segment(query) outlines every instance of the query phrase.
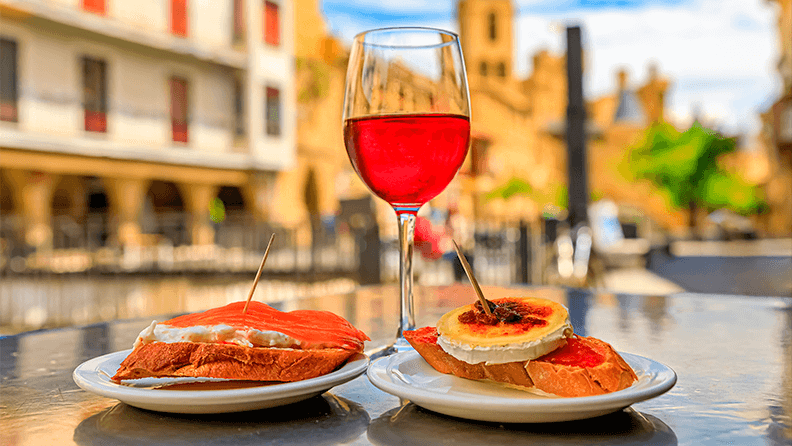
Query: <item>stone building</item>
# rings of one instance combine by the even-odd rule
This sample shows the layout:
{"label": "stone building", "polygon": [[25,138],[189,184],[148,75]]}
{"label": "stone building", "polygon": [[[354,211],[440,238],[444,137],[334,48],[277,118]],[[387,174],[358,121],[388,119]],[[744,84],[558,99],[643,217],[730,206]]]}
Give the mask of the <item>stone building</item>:
{"label": "stone building", "polygon": [[[459,208],[470,208],[469,214],[477,219],[486,218],[535,221],[540,217],[543,204],[557,202],[565,192],[566,174],[566,150],[563,136],[567,102],[566,69],[565,56],[540,51],[532,56],[532,72],[523,80],[513,74],[513,40],[514,6],[510,0],[461,0],[458,5],[459,30],[467,65],[471,95],[473,140],[468,164],[460,176],[470,204]],[[588,147],[590,190],[596,195],[609,197],[618,203],[633,207],[663,226],[675,228],[685,223],[681,213],[670,211],[666,201],[646,187],[630,185],[618,169],[627,149],[653,121],[664,120],[664,98],[670,83],[652,67],[644,84],[632,86],[623,70],[617,73],[614,94],[596,98],[587,104],[590,137]],[[487,193],[513,178],[519,178],[531,184],[533,194],[512,197],[507,200],[487,198]]]}
{"label": "stone building", "polygon": [[[296,158],[293,18],[293,3],[287,0],[208,2],[200,5],[184,0],[146,0],[138,2],[96,0],[4,1],[0,1],[2,68],[0,87],[0,204],[2,240],[24,240],[27,248],[41,249],[98,244],[137,245],[167,241],[173,244],[210,244],[216,240],[210,205],[216,197],[224,203],[222,216],[244,222],[262,221],[275,214],[273,198],[279,173],[292,167]],[[79,240],[80,227],[99,226],[98,240]]]}
{"label": "stone building", "polygon": [[[532,56],[533,70],[526,79],[514,75],[514,4],[508,0],[459,0],[457,14],[460,37],[466,62],[470,90],[472,135],[470,152],[460,172],[444,192],[429,204],[442,210],[456,209],[470,222],[538,221],[545,203],[557,202],[566,181],[566,152],[563,135],[566,106],[566,57],[541,51]],[[352,170],[343,147],[341,119],[341,106],[348,51],[328,34],[316,0],[300,0],[296,9],[296,22],[308,24],[296,30],[298,135],[297,169],[288,173],[290,193],[278,198],[293,204],[287,211],[298,222],[312,212],[304,200],[314,180],[318,185],[314,212],[332,216],[339,211],[339,199],[371,195]],[[627,148],[651,122],[664,119],[664,98],[670,83],[653,67],[646,82],[636,86],[631,85],[625,72],[615,74],[614,94],[597,98],[588,105],[593,132],[589,146],[592,190],[644,212],[664,226],[684,227],[685,219],[681,212],[670,211],[664,197],[653,195],[648,186],[629,186],[619,171],[619,164]],[[534,193],[505,200],[488,198],[488,194],[512,178],[520,178],[531,184]],[[395,236],[393,212],[383,201],[377,200],[380,230]],[[415,84],[402,94],[410,98],[421,96]]]}
{"label": "stone building", "polygon": [[769,166],[769,174],[766,181],[765,190],[770,209],[762,223],[769,234],[788,236],[792,234],[792,0],[771,0],[767,3],[774,4],[777,8],[777,34],[780,51],[777,63],[777,69],[781,84],[781,90],[772,105],[761,115],[763,151]]}

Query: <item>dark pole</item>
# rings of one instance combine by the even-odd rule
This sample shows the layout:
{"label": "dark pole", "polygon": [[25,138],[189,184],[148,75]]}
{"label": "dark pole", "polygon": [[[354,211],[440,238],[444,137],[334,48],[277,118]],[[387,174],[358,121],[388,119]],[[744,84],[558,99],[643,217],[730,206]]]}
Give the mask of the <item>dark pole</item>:
{"label": "dark pole", "polygon": [[519,235],[517,252],[518,256],[517,269],[517,274],[516,276],[519,283],[531,283],[531,277],[530,273],[532,269],[531,260],[531,232],[530,234],[528,223],[524,221],[521,221],[519,227]]}
{"label": "dark pole", "polygon": [[585,117],[585,107],[583,99],[582,70],[582,55],[580,27],[567,27],[567,70],[568,92],[567,123],[566,133],[568,166],[568,190],[569,224],[572,229],[578,224],[587,222],[588,186],[586,152]]}

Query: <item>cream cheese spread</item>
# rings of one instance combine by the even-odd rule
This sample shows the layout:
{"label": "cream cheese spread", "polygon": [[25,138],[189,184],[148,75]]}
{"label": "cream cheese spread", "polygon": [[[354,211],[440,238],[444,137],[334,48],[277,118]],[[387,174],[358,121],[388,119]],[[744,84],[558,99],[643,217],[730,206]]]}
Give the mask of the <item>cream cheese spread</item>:
{"label": "cream cheese spread", "polygon": [[444,351],[458,360],[472,364],[485,363],[486,365],[529,361],[542,356],[564,345],[567,337],[572,336],[573,328],[568,318],[559,327],[542,338],[526,342],[487,346],[475,346],[450,339],[442,335],[438,337],[437,343]]}
{"label": "cream cheese spread", "polygon": [[181,342],[217,343],[231,343],[248,347],[266,347],[287,348],[300,346],[300,341],[278,331],[263,331],[250,328],[242,330],[223,324],[211,326],[174,327],[154,322],[141,332],[135,342],[133,347],[154,342],[176,343]]}

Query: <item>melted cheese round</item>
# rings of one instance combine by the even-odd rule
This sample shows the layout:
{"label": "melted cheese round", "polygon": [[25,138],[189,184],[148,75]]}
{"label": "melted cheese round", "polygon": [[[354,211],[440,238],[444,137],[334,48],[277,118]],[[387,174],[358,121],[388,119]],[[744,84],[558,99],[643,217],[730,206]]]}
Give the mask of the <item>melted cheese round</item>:
{"label": "melted cheese round", "polygon": [[464,323],[459,321],[459,315],[475,309],[473,304],[458,308],[446,314],[438,321],[437,328],[439,334],[438,345],[449,354],[459,360],[473,364],[484,362],[490,364],[498,364],[517,361],[526,361],[538,358],[566,344],[566,338],[572,335],[572,330],[567,309],[563,305],[549,300],[529,297],[513,297],[492,301],[498,304],[506,303],[514,308],[523,318],[515,323],[500,322],[495,325],[487,325],[479,323]]}

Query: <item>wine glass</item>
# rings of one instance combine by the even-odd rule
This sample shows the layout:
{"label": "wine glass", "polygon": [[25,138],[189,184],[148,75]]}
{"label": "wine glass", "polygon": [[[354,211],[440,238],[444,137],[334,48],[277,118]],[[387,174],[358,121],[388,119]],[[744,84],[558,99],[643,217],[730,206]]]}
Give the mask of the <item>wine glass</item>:
{"label": "wine glass", "polygon": [[377,29],[357,34],[352,44],[347,72],[343,114],[345,147],[355,171],[375,195],[389,203],[395,211],[399,227],[400,271],[400,319],[395,343],[382,353],[387,354],[411,349],[402,332],[415,328],[412,262],[415,221],[420,207],[443,191],[458,171],[466,156],[470,140],[470,104],[465,67],[458,36],[452,32],[436,29],[414,27]]}

